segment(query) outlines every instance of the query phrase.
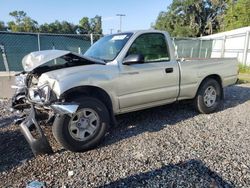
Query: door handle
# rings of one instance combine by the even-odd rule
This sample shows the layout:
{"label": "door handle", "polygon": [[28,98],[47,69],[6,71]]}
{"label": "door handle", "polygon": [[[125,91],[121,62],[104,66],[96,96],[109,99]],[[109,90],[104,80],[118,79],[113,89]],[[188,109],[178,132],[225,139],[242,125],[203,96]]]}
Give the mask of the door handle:
{"label": "door handle", "polygon": [[165,73],[172,73],[173,72],[173,68],[166,68],[165,71]]}
{"label": "door handle", "polygon": [[127,72],[123,73],[120,74],[124,75],[132,75],[139,74],[139,72]]}

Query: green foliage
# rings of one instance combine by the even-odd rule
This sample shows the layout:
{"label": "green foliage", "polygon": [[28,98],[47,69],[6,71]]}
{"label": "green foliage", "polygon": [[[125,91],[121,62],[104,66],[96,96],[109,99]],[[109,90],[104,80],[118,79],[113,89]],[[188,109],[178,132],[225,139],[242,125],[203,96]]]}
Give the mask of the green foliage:
{"label": "green foliage", "polygon": [[245,66],[241,64],[239,66],[239,72],[242,73],[246,73],[250,74],[250,66]]}
{"label": "green foliage", "polygon": [[168,7],[166,12],[161,12],[158,17],[154,26],[155,29],[164,30],[168,31],[172,36],[179,37],[195,37],[212,34],[219,30],[219,23],[224,12],[226,7],[226,2],[223,0],[173,0],[172,4]]}
{"label": "green foliage", "polygon": [[78,32],[81,33],[86,34],[91,33],[98,34],[102,34],[102,23],[101,16],[96,15],[94,18],[89,19],[88,17],[84,17],[79,21],[79,25]]}
{"label": "green foliage", "polygon": [[95,17],[90,19],[90,25],[92,33],[97,34],[102,34],[102,25],[101,16],[96,15]]}
{"label": "green foliage", "polygon": [[234,29],[247,26],[250,26],[250,0],[173,0],[172,4],[167,8],[167,11],[160,12],[154,26],[152,26],[156,29],[165,30],[169,32],[172,36],[179,37],[196,37],[213,34],[219,31],[231,30]]}
{"label": "green foliage", "polygon": [[228,3],[228,7],[225,16],[224,20],[224,24],[225,28],[222,29],[222,31],[227,30],[225,31],[235,29],[247,26],[250,26],[250,0],[238,0],[236,1],[229,1]]}
{"label": "green foliage", "polygon": [[85,34],[87,34],[91,32],[89,18],[87,17],[83,17],[79,22],[79,32]]}
{"label": "green foliage", "polygon": [[[37,21],[36,21],[32,19],[23,11],[14,11],[9,13],[10,16],[14,18],[14,20],[9,22],[8,23],[8,28],[10,31],[15,32],[33,32],[50,33],[69,34],[73,34],[77,33],[86,34],[92,33],[97,34],[102,34],[102,23],[101,16],[98,16],[98,15],[93,18],[89,19],[88,17],[84,17],[79,21],[79,25],[76,25],[72,23],[70,23],[66,21],[61,21],[61,22],[57,20],[55,22],[49,23],[45,23],[39,26]],[[7,28],[4,23],[0,21],[0,31],[6,31],[7,29]]]}
{"label": "green foliage", "polygon": [[236,83],[241,84],[250,83],[250,74],[248,73],[240,73],[238,76],[238,82]]}
{"label": "green foliage", "polygon": [[76,32],[77,26],[73,24],[66,21],[59,22],[57,19],[56,21],[48,24],[49,23],[47,23],[40,25],[39,30],[39,32],[44,33],[51,33],[68,34],[72,34]]}
{"label": "green foliage", "polygon": [[14,18],[14,21],[8,22],[8,27],[11,31],[16,32],[37,32],[38,30],[38,23],[34,20],[27,16],[27,14],[23,11],[13,11],[8,14]]}
{"label": "green foliage", "polygon": [[237,83],[239,84],[250,83],[250,66],[242,65],[244,64],[239,64],[239,70],[238,81]]}
{"label": "green foliage", "polygon": [[9,15],[15,18],[15,22],[18,24],[21,24],[23,19],[28,16],[27,15],[24,11],[12,11],[14,12],[10,12]]}

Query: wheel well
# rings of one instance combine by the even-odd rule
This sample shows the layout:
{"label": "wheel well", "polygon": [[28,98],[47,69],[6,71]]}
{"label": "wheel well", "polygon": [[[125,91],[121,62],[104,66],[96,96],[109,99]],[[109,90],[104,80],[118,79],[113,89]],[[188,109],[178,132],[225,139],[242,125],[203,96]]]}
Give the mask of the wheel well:
{"label": "wheel well", "polygon": [[63,99],[67,102],[73,101],[76,97],[83,96],[93,97],[96,98],[102,102],[107,108],[109,112],[110,116],[111,123],[114,124],[116,123],[113,111],[113,107],[111,99],[109,95],[102,89],[98,87],[94,86],[79,86],[81,87],[76,87],[69,90],[62,94],[61,97]]}
{"label": "wheel well", "polygon": [[210,75],[204,78],[200,84],[198,89],[196,93],[196,96],[201,86],[207,79],[211,78],[217,81],[219,84],[221,88],[222,95],[221,96],[223,100],[224,96],[224,93],[222,84],[222,80],[220,76],[216,74],[212,74],[214,75]]}

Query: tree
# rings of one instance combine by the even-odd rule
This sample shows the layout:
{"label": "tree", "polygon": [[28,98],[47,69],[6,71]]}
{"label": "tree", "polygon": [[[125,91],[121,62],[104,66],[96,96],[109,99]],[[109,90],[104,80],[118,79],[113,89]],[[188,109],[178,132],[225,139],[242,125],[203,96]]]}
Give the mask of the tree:
{"label": "tree", "polygon": [[79,22],[79,33],[86,34],[92,33],[95,34],[102,34],[102,23],[101,16],[96,15],[95,17],[90,19],[87,17],[83,17]]}
{"label": "tree", "polygon": [[250,26],[250,1],[248,0],[239,0],[235,1],[230,1],[228,2],[228,6],[224,19],[224,24],[225,28],[222,29],[222,31],[226,30],[230,30],[242,27],[249,26]]}
{"label": "tree", "polygon": [[36,32],[38,29],[38,23],[34,20],[29,17],[25,17],[24,19],[23,17],[23,31],[26,32]]}
{"label": "tree", "polygon": [[48,24],[49,23],[47,23],[40,25],[39,30],[39,32],[44,33],[51,33],[68,34],[75,34],[76,32],[77,26],[73,24],[66,21],[63,21],[61,22],[57,20],[56,21]]}
{"label": "tree", "polygon": [[50,31],[49,24],[47,23],[43,23],[45,24],[40,25],[39,30],[39,32],[44,33],[52,33]]}
{"label": "tree", "polygon": [[201,36],[211,34],[218,31],[219,29],[220,16],[224,13],[226,6],[226,2],[223,0],[173,0],[172,4],[168,7],[166,12],[160,12],[155,24],[154,28],[162,30],[166,30],[170,32],[170,34],[174,36],[185,37],[190,37]]}
{"label": "tree", "polygon": [[[93,18],[89,19],[88,17],[84,17],[79,21],[79,25],[76,25],[72,23],[65,21],[59,22],[61,21],[56,20],[55,22],[49,23],[45,23],[39,26],[37,22],[29,17],[24,11],[14,11],[9,13],[10,16],[14,18],[14,20],[9,22],[8,23],[8,28],[13,32],[35,32],[48,33],[69,34],[73,34],[77,33],[86,34],[92,33],[97,34],[102,34],[102,25],[101,16],[98,16],[98,15]],[[0,30],[7,30],[7,27],[5,27],[4,22],[0,22]]]}
{"label": "tree", "polygon": [[10,12],[9,15],[15,18],[15,20],[16,24],[20,25],[22,22],[22,21],[26,16],[27,18],[27,14],[23,11],[12,11],[14,12]]}
{"label": "tree", "polygon": [[36,32],[38,29],[38,23],[34,20],[27,16],[27,14],[23,11],[13,11],[8,14],[14,18],[14,21],[12,21],[8,22],[8,27],[11,31],[16,32]]}
{"label": "tree", "polygon": [[2,21],[0,21],[0,31],[7,31],[7,28],[4,22]]}
{"label": "tree", "polygon": [[89,34],[91,32],[89,18],[87,17],[83,17],[79,22],[79,33],[85,34]]}
{"label": "tree", "polygon": [[76,32],[77,26],[72,23],[70,23],[66,21],[63,21],[61,22],[62,28],[61,32],[63,33],[70,34],[75,34]]}
{"label": "tree", "polygon": [[101,16],[96,15],[95,17],[90,19],[90,25],[92,33],[97,34],[102,34],[102,22],[101,18],[102,20]]}

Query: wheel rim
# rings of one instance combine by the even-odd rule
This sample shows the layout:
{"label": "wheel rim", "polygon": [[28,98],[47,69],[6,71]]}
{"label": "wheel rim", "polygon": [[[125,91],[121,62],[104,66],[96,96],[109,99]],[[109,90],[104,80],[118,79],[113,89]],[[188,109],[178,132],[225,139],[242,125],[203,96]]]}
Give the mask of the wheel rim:
{"label": "wheel rim", "polygon": [[209,86],[205,91],[204,93],[204,97],[203,97],[205,105],[208,107],[210,107],[214,105],[215,104],[217,95],[216,90],[213,86]]}
{"label": "wheel rim", "polygon": [[85,141],[89,139],[95,133],[98,128],[100,124],[100,119],[98,114],[92,109],[88,108],[84,108],[80,110],[71,118],[71,119],[69,123],[69,132],[73,139],[80,141]]}

